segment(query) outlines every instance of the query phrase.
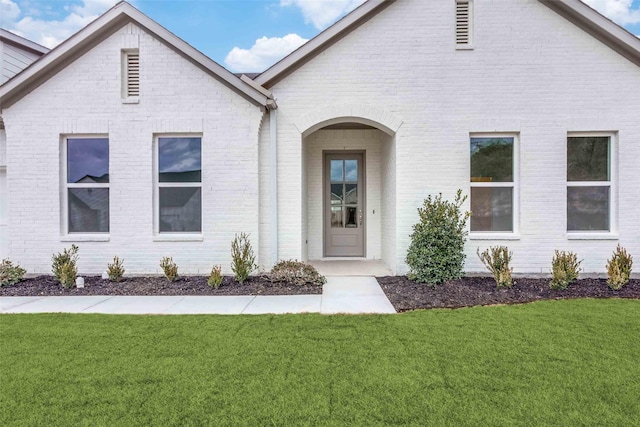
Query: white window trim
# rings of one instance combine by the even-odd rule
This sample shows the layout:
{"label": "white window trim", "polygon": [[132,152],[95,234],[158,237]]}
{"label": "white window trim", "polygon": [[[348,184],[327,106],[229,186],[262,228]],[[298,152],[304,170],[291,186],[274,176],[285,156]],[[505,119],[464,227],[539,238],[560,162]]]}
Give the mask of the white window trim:
{"label": "white window trim", "polygon": [[[173,183],[159,183],[159,138],[201,138],[201,162],[203,158],[202,151],[203,134],[199,133],[173,133],[171,134],[154,134],[153,141],[153,223],[154,231],[152,240],[156,242],[194,242],[203,241],[204,216],[202,214],[204,210],[204,195],[203,186],[204,170],[201,171],[201,181],[196,183],[195,182]],[[160,213],[159,202],[159,189],[162,187],[194,187],[201,188],[201,216],[202,220],[200,232],[159,232],[159,217]]]}
{"label": "white window trim", "polygon": [[[565,169],[568,162],[567,156],[568,138],[575,137],[609,137],[609,143],[608,151],[609,155],[609,181],[569,181],[565,170],[565,224],[566,236],[568,240],[618,240],[619,236],[618,231],[617,208],[618,203],[617,190],[617,181],[618,169],[617,160],[618,133],[615,131],[591,131],[587,132],[568,132],[566,137],[565,154]],[[568,187],[580,187],[583,186],[602,186],[610,188],[609,197],[609,230],[596,230],[590,231],[586,230],[572,231],[567,230],[568,225],[567,208],[567,191]]]}
{"label": "white window trim", "polygon": [[469,204],[471,201],[471,188],[476,187],[492,187],[513,188],[513,213],[513,230],[504,232],[488,231],[471,231],[470,219],[469,222],[469,240],[520,240],[520,229],[519,225],[520,219],[519,175],[520,169],[520,136],[519,132],[505,132],[501,133],[470,133],[467,140],[468,147],[472,138],[513,138],[513,182],[497,182],[493,183],[479,182],[471,182],[471,164],[470,151],[467,163],[469,168],[467,174],[469,181]]}
{"label": "white window trim", "polygon": [[[67,183],[68,177],[67,178],[68,167],[68,158],[67,141],[70,139],[101,139],[105,138],[109,140],[109,134],[70,134],[61,136],[60,146],[61,158],[61,185],[62,189],[61,194],[61,231],[60,242],[102,242],[110,240],[111,223],[109,226],[109,232],[103,233],[69,233],[68,188],[110,188],[111,182],[107,183]],[[111,210],[111,197],[109,200],[109,210]],[[111,146],[109,146],[109,157],[111,157]],[[111,163],[109,160],[109,169],[111,169]]]}

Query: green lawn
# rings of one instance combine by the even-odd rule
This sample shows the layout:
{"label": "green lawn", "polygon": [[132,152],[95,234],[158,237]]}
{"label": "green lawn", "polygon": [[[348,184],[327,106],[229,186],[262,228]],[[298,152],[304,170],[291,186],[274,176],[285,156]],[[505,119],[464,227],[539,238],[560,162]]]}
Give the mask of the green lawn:
{"label": "green lawn", "polygon": [[487,425],[639,425],[640,413],[640,300],[570,300],[541,302],[526,305],[415,312],[392,316],[120,316],[90,315],[0,315],[0,425],[130,426],[173,425],[364,425],[410,424]]}

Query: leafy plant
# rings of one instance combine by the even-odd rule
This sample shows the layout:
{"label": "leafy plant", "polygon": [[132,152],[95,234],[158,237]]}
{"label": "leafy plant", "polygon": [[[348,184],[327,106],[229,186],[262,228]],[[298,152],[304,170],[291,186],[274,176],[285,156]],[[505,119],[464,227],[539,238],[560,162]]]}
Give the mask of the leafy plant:
{"label": "leafy plant", "polygon": [[178,268],[177,264],[173,261],[172,257],[163,257],[161,261],[160,265],[166,278],[171,282],[177,281],[178,276]]}
{"label": "leafy plant", "polygon": [[107,266],[107,272],[110,282],[120,282],[124,276],[125,270],[123,266],[123,261],[116,256],[114,256],[113,263],[109,263]]}
{"label": "leafy plant", "polygon": [[57,254],[53,254],[52,259],[52,271],[55,278],[63,287],[68,288],[74,287],[76,282],[77,274],[78,251],[79,249],[74,243],[70,249],[64,249],[63,252]]}
{"label": "leafy plant", "polygon": [[284,282],[300,286],[307,284],[316,285],[322,285],[326,283],[326,278],[318,273],[318,272],[312,265],[295,260],[284,260],[275,264],[270,272],[264,278],[273,282]]}
{"label": "leafy plant", "polygon": [[454,202],[443,200],[441,194],[435,197],[429,196],[423,203],[422,207],[418,208],[419,222],[413,226],[413,232],[410,236],[411,242],[407,254],[406,261],[410,268],[409,278],[418,282],[437,285],[446,281],[462,277],[465,257],[464,249],[467,233],[466,224],[471,212],[462,212],[461,208],[467,197],[462,195],[462,189],[458,191]]}
{"label": "leafy plant", "polygon": [[257,267],[255,260],[255,256],[249,240],[249,236],[243,232],[240,235],[236,235],[232,243],[231,251],[232,259],[232,263],[231,268],[235,275],[235,280],[242,284]]}
{"label": "leafy plant", "polygon": [[26,270],[22,268],[18,265],[14,265],[9,259],[4,259],[0,264],[0,286],[6,286],[13,285],[19,282],[23,279]]}
{"label": "leafy plant", "polygon": [[220,265],[217,265],[212,268],[212,270],[207,280],[207,284],[211,287],[215,288],[219,288],[223,281],[222,268]]}
{"label": "leafy plant", "polygon": [[577,253],[561,251],[556,250],[552,262],[552,279],[550,283],[550,289],[562,290],[567,288],[569,284],[577,279],[579,274],[579,267],[582,261],[577,261]]}
{"label": "leafy plant", "polygon": [[629,282],[632,270],[633,260],[631,255],[627,253],[627,250],[618,245],[607,265],[608,278],[607,282],[610,288],[615,290],[619,290]]}
{"label": "leafy plant", "polygon": [[513,255],[506,246],[493,246],[481,253],[478,248],[477,255],[488,270],[493,276],[498,288],[506,287],[510,288],[513,284],[512,275],[513,269],[509,266]]}

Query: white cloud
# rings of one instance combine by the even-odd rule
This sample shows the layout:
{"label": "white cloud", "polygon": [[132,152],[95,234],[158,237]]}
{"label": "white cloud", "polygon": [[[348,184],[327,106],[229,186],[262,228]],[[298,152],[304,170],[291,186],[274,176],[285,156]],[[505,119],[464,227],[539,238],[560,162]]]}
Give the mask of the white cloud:
{"label": "white cloud", "polygon": [[289,34],[283,37],[277,37],[267,38],[266,36],[256,40],[255,44],[249,49],[243,49],[238,47],[234,47],[225,58],[225,64],[232,70],[246,72],[258,72],[264,70],[308,41],[296,34]]}
{"label": "white cloud", "polygon": [[27,10],[21,10],[18,4],[12,0],[0,0],[0,23],[2,27],[35,42],[50,48],[54,47],[94,20],[117,2],[119,0],[83,0],[81,4],[71,5],[64,9],[69,13],[61,19],[55,20],[47,20],[39,18],[40,14],[38,10],[31,9]]}
{"label": "white cloud", "polygon": [[640,7],[633,7],[633,0],[582,0],[586,3],[615,22],[621,25],[627,25],[640,23]]}
{"label": "white cloud", "polygon": [[366,0],[280,0],[280,5],[284,7],[293,6],[300,8],[306,23],[312,23],[317,29],[322,30],[336,21],[339,17],[355,8]]}

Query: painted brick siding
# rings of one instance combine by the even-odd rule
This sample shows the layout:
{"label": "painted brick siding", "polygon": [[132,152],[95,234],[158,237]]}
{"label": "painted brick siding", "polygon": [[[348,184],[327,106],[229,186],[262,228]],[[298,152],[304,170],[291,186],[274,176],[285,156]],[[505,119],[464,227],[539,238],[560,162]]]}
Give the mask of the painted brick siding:
{"label": "painted brick siding", "polygon": [[[399,0],[271,88],[278,98],[279,190],[279,222],[288,226],[281,234],[280,254],[284,257],[301,257],[299,242],[305,239],[300,208],[302,201],[302,130],[295,127],[309,111],[331,111],[341,104],[374,105],[403,121],[395,137],[395,171],[382,186],[394,186],[395,217],[385,209],[384,227],[396,228],[396,244],[386,243],[382,253],[394,247],[398,274],[407,271],[404,260],[412,226],[417,219],[416,209],[427,195],[441,193],[452,199],[458,187],[469,193],[469,133],[516,132],[520,137],[519,176],[520,203],[519,234],[515,240],[470,240],[466,246],[468,271],[484,271],[474,252],[489,245],[506,244],[513,250],[515,272],[548,272],[554,249],[574,250],[580,255],[585,272],[604,272],[606,260],[618,242],[640,256],[640,223],[637,205],[640,195],[636,169],[640,155],[640,69],[536,0],[475,0],[474,50],[456,50],[454,42],[454,1]],[[618,143],[614,156],[619,160],[614,177],[617,184],[617,205],[618,237],[606,240],[569,240],[566,231],[566,137],[572,131],[617,131]]]}
{"label": "painted brick siding", "polygon": [[[213,264],[222,264],[224,273],[230,273],[230,244],[236,232],[248,232],[256,250],[260,247],[258,228],[258,137],[262,116],[260,109],[133,24],[129,24],[102,42],[20,101],[2,112],[6,124],[9,196],[9,246],[10,256],[32,273],[49,272],[51,254],[75,243],[80,247],[80,273],[101,273],[115,254],[124,259],[126,270],[131,273],[158,273],[161,256],[172,256],[183,273],[208,273]],[[203,236],[201,241],[156,241],[153,230],[154,203],[153,135],[193,133],[202,135],[202,174]],[[109,135],[110,163],[110,241],[79,241],[75,238],[61,237],[61,135],[105,134]],[[121,97],[121,49],[139,47],[141,82],[139,104],[123,104]]]}

